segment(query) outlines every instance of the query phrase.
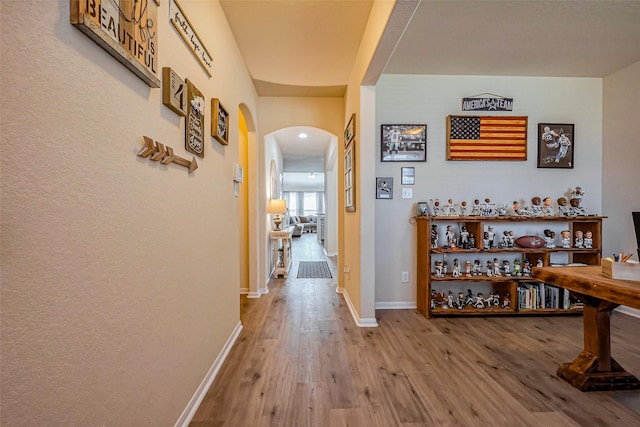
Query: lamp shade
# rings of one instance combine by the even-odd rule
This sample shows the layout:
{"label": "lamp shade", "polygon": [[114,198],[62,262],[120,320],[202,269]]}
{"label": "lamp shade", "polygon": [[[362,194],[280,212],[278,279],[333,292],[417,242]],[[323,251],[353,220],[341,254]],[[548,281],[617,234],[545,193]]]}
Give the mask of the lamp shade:
{"label": "lamp shade", "polygon": [[281,214],[286,213],[287,209],[286,205],[286,201],[283,199],[272,199],[269,204],[267,212],[271,214]]}

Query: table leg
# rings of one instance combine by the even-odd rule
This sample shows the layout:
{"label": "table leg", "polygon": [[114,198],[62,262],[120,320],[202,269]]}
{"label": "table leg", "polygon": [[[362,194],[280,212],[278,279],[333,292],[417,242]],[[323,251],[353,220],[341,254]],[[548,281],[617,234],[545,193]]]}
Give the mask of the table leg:
{"label": "table leg", "polygon": [[565,363],[557,370],[557,375],[582,391],[634,389],[640,388],[640,381],[634,376],[628,373],[611,357],[610,338],[610,312],[619,305],[596,298],[577,294],[575,295],[584,302],[583,316],[584,332],[584,349],[572,363]]}

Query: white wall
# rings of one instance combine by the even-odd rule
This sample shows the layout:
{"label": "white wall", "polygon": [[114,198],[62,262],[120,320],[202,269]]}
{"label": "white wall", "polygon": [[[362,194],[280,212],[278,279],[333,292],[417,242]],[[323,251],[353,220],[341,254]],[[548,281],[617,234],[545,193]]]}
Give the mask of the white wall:
{"label": "white wall", "polygon": [[[590,212],[602,213],[602,79],[462,76],[427,76],[383,75],[376,88],[377,135],[376,176],[394,177],[394,200],[375,200],[376,230],[376,306],[381,307],[414,307],[416,299],[416,259],[415,255],[416,227],[408,222],[414,211],[415,202],[438,198],[442,200],[453,199],[456,203],[489,197],[494,203],[511,205],[512,201],[529,202],[533,196],[551,196],[554,200],[576,186],[581,186],[587,195],[582,202]],[[529,121],[528,160],[524,162],[455,162],[446,160],[446,117],[450,114],[474,114],[461,111],[461,98],[486,92],[514,98],[513,112],[497,113],[493,115],[526,115]],[[380,162],[380,140],[379,127],[383,124],[427,124],[427,162]],[[575,123],[575,167],[571,169],[537,169],[537,123]],[[402,166],[415,166],[416,183],[413,187],[413,199],[401,199],[400,175]],[[409,271],[410,283],[401,283],[401,271]],[[483,111],[482,115],[492,115]]]}
{"label": "white wall", "polygon": [[69,23],[69,1],[2,1],[1,123],[2,247],[2,425],[109,425],[168,426],[176,422],[239,324],[238,199],[233,196],[232,165],[238,161],[237,109],[241,102],[256,116],[257,95],[218,2],[179,1],[214,58],[213,77],[208,77],[169,21],[168,1],[161,1],[158,17],[160,67],[169,65],[182,77],[192,79],[207,99],[206,133],[210,128],[210,98],[219,97],[231,114],[230,143],[226,148],[207,135],[204,159],[198,159],[199,168],[190,176],[182,166],[160,164],[136,156],[144,134],[172,147],[178,156],[191,158],[184,148],[184,121],[162,104],[161,89],[152,89]]}

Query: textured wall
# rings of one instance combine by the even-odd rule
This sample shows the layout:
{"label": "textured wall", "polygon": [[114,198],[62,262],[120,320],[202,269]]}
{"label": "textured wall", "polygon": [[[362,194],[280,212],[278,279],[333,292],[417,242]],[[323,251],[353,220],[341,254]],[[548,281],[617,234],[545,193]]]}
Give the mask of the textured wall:
{"label": "textured wall", "polygon": [[[451,197],[456,203],[489,197],[494,203],[511,205],[513,199],[529,206],[532,196],[550,196],[555,200],[579,184],[587,194],[583,202],[590,212],[602,213],[602,79],[592,79],[456,76],[421,76],[383,75],[377,87],[376,98],[378,129],[376,137],[377,176],[394,177],[394,200],[376,200],[376,302],[411,305],[416,299],[416,260],[415,256],[416,228],[407,221],[414,213],[415,202],[438,198],[443,202]],[[513,112],[504,113],[483,113],[479,115],[528,115],[528,160],[523,162],[497,161],[446,161],[446,115],[474,113],[461,111],[461,98],[483,92],[495,93],[514,98]],[[427,162],[406,163],[380,162],[380,124],[427,124]],[[571,169],[537,169],[537,124],[542,123],[575,123],[575,167]],[[413,199],[402,199],[400,182],[401,166],[415,166],[415,185],[406,187],[413,189]],[[401,271],[409,271],[410,283],[401,283]]]}
{"label": "textured wall", "polygon": [[[2,425],[121,425],[156,426],[175,423],[239,321],[238,199],[233,196],[232,166],[237,160],[237,106],[242,102],[254,110],[257,98],[218,3],[185,0],[180,2],[214,58],[214,77],[209,79],[168,21],[168,1],[161,2],[158,18],[160,66],[171,66],[180,76],[192,79],[207,98],[207,113],[211,96],[221,98],[231,115],[231,145],[223,147],[207,135],[205,139],[205,159],[198,159],[199,168],[190,176],[184,167],[161,165],[136,156],[143,134],[173,147],[178,155],[190,158],[184,149],[184,121],[161,104],[161,89],[151,89],[69,23],[69,1],[42,1],[2,2],[2,241]],[[205,127],[208,135],[210,125],[208,113]]]}

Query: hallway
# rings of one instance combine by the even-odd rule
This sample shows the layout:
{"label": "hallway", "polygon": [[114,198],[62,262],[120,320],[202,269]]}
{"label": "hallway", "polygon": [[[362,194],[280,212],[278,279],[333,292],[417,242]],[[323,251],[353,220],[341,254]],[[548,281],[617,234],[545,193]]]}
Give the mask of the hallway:
{"label": "hallway", "polygon": [[[294,261],[288,278],[270,280],[270,292],[258,299],[241,298],[241,316],[243,330],[194,417],[190,426],[258,427],[263,426],[303,427],[484,426],[640,426],[640,414],[618,403],[626,398],[638,406],[640,391],[582,393],[556,377],[555,372],[560,363],[572,360],[582,348],[582,318],[578,316],[454,318],[425,319],[415,310],[377,310],[378,328],[357,328],[343,297],[336,292],[335,262],[330,262],[333,279],[296,279],[299,261],[323,260],[325,256],[313,233],[294,238]],[[640,359],[637,352],[640,339],[640,319],[616,313],[612,318],[612,350],[618,362],[630,372],[640,375]]]}

